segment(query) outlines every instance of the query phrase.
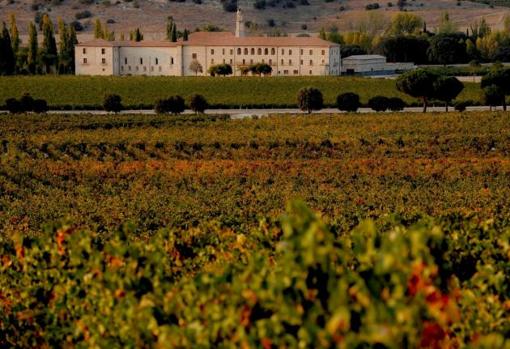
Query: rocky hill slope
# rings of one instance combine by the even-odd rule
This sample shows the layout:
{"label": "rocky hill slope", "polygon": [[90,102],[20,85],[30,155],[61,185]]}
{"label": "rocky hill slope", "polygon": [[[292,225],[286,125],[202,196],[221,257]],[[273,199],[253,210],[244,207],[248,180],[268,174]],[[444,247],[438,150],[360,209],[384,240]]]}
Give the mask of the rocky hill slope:
{"label": "rocky hill slope", "polygon": [[[192,30],[198,27],[215,26],[225,30],[234,30],[234,13],[236,0],[50,0],[0,0],[0,19],[7,20],[10,13],[16,13],[19,28],[22,33],[26,30],[27,24],[41,13],[47,12],[55,19],[60,16],[67,22],[78,21],[83,28],[82,36],[91,35],[96,17],[109,22],[109,29],[119,33],[127,33],[137,27],[141,28],[147,38],[158,38],[163,36],[167,17],[172,16],[180,29],[188,28]],[[397,0],[237,0],[237,4],[243,9],[251,31],[255,33],[291,33],[316,32],[323,28],[336,27],[341,30],[355,30],[368,24],[375,18],[380,22],[388,21],[395,12],[399,10]],[[494,4],[503,5],[510,2],[506,0],[483,0],[479,2],[463,0],[406,0],[405,10],[414,12],[425,18],[429,29],[435,27],[443,11],[448,11],[451,18],[461,29],[483,17],[492,25],[498,27],[502,26],[504,17],[510,13],[510,8],[494,6]],[[367,10],[370,5],[378,3],[379,9]]]}

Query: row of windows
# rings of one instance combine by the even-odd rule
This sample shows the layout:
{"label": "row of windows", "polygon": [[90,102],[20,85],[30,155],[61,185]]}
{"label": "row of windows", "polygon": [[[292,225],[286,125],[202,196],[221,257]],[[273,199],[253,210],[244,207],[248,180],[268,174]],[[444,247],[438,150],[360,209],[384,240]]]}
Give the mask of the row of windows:
{"label": "row of windows", "polygon": [[[154,63],[155,65],[159,65],[159,58],[154,58]],[[140,57],[139,60],[138,59],[140,65],[143,65],[144,63],[144,59]],[[170,57],[170,64],[174,65],[174,58],[172,57]],[[128,65],[128,59],[126,56],[124,59],[124,64]],[[149,60],[149,65],[150,63],[150,58]]]}
{"label": "row of windows", "polygon": [[[119,68],[121,68],[121,71],[126,71],[124,70],[132,71],[132,67],[130,65],[126,67],[123,65]],[[140,71],[141,68],[145,72],[147,72],[147,68],[146,66],[140,67],[141,66],[135,66],[135,71]],[[150,69],[151,72],[153,72],[155,71],[154,66],[151,66]],[[162,66],[159,66],[158,69],[159,72],[163,71],[162,70]]]}
{"label": "row of windows", "polygon": [[[106,54],[106,49],[104,48],[101,49],[101,54],[104,54],[102,55]],[[87,54],[87,48],[83,48],[82,51],[83,54]]]}
{"label": "row of windows", "polygon": [[[102,58],[101,61],[102,64],[107,64],[106,59],[107,58]],[[87,58],[83,58],[83,64],[88,64],[88,60]]]}
{"label": "row of windows", "polygon": [[[249,55],[247,54],[256,55],[254,54],[261,55],[263,54],[268,56],[270,51],[272,56],[276,54],[276,49],[274,48],[268,49],[270,48],[263,48],[265,49],[260,48],[256,49],[254,48],[248,49],[250,48],[244,48],[244,50],[240,48],[237,48],[237,54],[240,55],[244,52],[244,55]],[[215,55],[215,49],[211,49],[210,51],[211,55]],[[309,55],[313,55],[314,53],[313,49],[309,49]],[[292,55],[294,53],[293,52],[290,48],[288,51],[288,55]],[[281,49],[281,54],[285,56],[285,49]],[[233,49],[230,49],[230,55],[233,55],[234,51]],[[304,49],[301,49],[300,52],[301,55],[304,55]],[[325,55],[326,50],[322,50],[320,54]],[[222,54],[225,55],[226,50],[222,48]]]}
{"label": "row of windows", "polygon": [[[247,64],[247,60],[246,59],[242,59],[242,65],[246,65]],[[267,63],[270,65],[274,64],[273,63],[273,60],[271,59],[269,59]],[[291,66],[293,65],[293,61],[292,60],[288,60],[288,65]],[[310,60],[309,62],[309,66],[313,66],[314,64],[313,60]],[[211,59],[210,64],[213,65],[215,64],[215,60],[213,59]],[[281,65],[285,65],[285,60],[283,59],[281,59]],[[304,60],[300,60],[300,65],[305,65]],[[250,59],[249,64],[254,64],[254,60],[252,59]],[[230,64],[233,64],[233,60],[231,58],[230,60]],[[226,61],[227,60],[223,59],[223,63],[226,63]],[[262,63],[266,63],[264,59],[263,58]],[[322,60],[322,64],[326,63],[324,62],[326,61]]]}
{"label": "row of windows", "polygon": [[[263,48],[258,48],[257,51],[253,48],[249,49],[244,47],[244,54],[247,55],[249,54],[254,55],[256,54],[261,56],[263,51],[265,55],[269,55],[269,48],[261,49]],[[276,49],[271,47],[271,55],[276,55]],[[243,50],[241,48],[237,48],[237,53],[238,55],[242,54]],[[101,48],[101,54],[106,54],[106,48]],[[215,49],[210,49],[211,55],[215,55]],[[197,53],[192,54],[193,59],[197,59]],[[292,55],[293,52],[290,48],[288,51],[288,55]],[[83,47],[83,54],[87,54],[87,49]],[[305,50],[301,49],[299,54],[303,55]],[[313,55],[313,51],[311,48],[309,51],[309,55]],[[284,55],[285,53],[285,49],[281,49],[281,54]],[[234,51],[233,49],[230,49],[230,55],[233,55]],[[322,50],[321,53],[324,57],[325,53],[325,50]],[[140,58],[140,64],[143,64],[143,58]],[[158,58],[155,58],[156,66],[158,63]],[[222,54],[225,55],[225,49],[222,49]],[[171,64],[173,64],[173,58],[171,58]],[[127,58],[125,58],[125,62],[127,65]]]}

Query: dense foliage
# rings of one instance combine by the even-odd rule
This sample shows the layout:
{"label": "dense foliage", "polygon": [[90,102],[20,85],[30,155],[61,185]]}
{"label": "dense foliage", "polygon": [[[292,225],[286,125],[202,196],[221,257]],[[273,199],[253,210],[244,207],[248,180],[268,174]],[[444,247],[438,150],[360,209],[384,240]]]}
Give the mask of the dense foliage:
{"label": "dense foliage", "polygon": [[473,348],[510,348],[510,230],[497,228],[492,221],[479,222],[452,217],[439,220],[422,220],[408,228],[389,218],[384,228],[377,229],[372,221],[366,221],[347,234],[341,234],[301,205],[295,203],[278,225],[263,222],[247,235],[211,226],[203,230],[162,230],[147,239],[135,239],[129,225],[107,240],[95,233],[82,232],[71,226],[49,227],[37,238],[19,235],[0,239],[1,270],[0,287],[0,345],[7,347],[135,347],[158,348],[194,347],[329,348],[333,347],[418,348],[455,348],[467,345]]}
{"label": "dense foliage", "polygon": [[[510,127],[506,113],[470,113],[438,114],[306,115],[234,120],[219,116],[119,115],[1,115],[0,126],[0,347],[137,347],[161,348],[194,347],[329,348],[334,347],[421,348],[509,348],[510,324],[510,162]],[[314,214],[294,199],[299,199],[318,213]],[[295,202],[282,216],[287,202]]]}
{"label": "dense foliage", "polygon": [[[227,79],[221,79],[210,77],[120,77],[48,76],[20,77],[0,77],[0,105],[8,98],[19,97],[24,91],[35,97],[45,99],[52,108],[88,108],[101,109],[102,101],[105,94],[116,94],[120,96],[126,109],[137,108],[145,108],[152,109],[155,100],[172,95],[180,95],[187,99],[191,94],[201,94],[206,98],[212,107],[297,107],[296,95],[301,88],[313,85],[323,93],[325,106],[336,106],[336,96],[343,91],[350,91],[359,95],[364,106],[373,96],[400,97],[409,104],[417,104],[418,101],[396,90],[394,81],[386,79],[374,79],[351,77],[235,77]],[[482,93],[479,84],[465,83],[466,87],[459,97],[459,100],[481,103]],[[79,95],[73,91],[80,91]]]}

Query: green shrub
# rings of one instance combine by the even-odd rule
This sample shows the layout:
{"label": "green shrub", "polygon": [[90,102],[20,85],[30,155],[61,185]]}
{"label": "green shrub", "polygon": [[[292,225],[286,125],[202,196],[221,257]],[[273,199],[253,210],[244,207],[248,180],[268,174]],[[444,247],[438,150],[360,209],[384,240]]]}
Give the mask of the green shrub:
{"label": "green shrub", "polygon": [[351,112],[355,112],[359,109],[361,105],[359,95],[356,94],[351,92],[347,92],[347,93],[340,94],[337,98],[337,106],[339,110],[344,111]]}
{"label": "green shrub", "polygon": [[203,113],[208,107],[209,106],[207,101],[205,97],[201,95],[197,94],[195,94],[189,97],[189,105],[190,109],[196,113]]}
{"label": "green shrub", "polygon": [[104,97],[103,104],[103,108],[105,111],[117,113],[123,110],[122,100],[120,96],[115,94],[109,94]]}
{"label": "green shrub", "polygon": [[298,105],[301,110],[310,113],[315,110],[319,110],[323,108],[323,97],[321,92],[319,89],[312,87],[303,88],[299,90],[297,100],[298,98]]}
{"label": "green shrub", "polygon": [[386,111],[389,107],[389,98],[382,96],[375,96],[368,101],[368,106],[372,109],[377,112],[382,112]]}

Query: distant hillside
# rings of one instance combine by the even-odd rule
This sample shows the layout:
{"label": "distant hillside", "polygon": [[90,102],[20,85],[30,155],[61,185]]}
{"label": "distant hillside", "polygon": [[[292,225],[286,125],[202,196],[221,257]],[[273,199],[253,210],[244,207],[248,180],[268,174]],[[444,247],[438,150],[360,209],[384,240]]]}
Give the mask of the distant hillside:
{"label": "distant hillside", "polygon": [[501,6],[510,7],[510,0],[471,0],[472,2],[476,2],[488,5],[497,6]]}
{"label": "distant hillside", "polygon": [[[167,17],[172,16],[180,29],[186,28],[192,30],[206,26],[213,26],[223,30],[234,31],[234,12],[238,5],[244,10],[249,32],[260,34],[271,33],[316,33],[323,27],[327,29],[335,27],[341,30],[355,30],[367,24],[369,13],[378,13],[377,20],[383,22],[388,21],[398,10],[398,0],[173,0],[33,0],[0,0],[0,19],[7,20],[10,13],[16,14],[20,31],[25,32],[29,22],[46,12],[55,20],[60,16],[67,22],[75,21],[82,29],[81,33],[82,37],[91,35],[95,19],[99,18],[104,22],[108,22],[109,29],[118,33],[127,33],[137,27],[141,28],[147,38],[159,38],[163,36]],[[405,10],[415,12],[425,19],[429,29],[434,28],[443,12],[448,11],[452,20],[462,29],[482,17],[491,25],[501,27],[504,16],[510,13],[509,8],[493,6],[495,4],[506,5],[510,4],[510,0],[482,0],[478,1],[436,0],[407,0]]]}

